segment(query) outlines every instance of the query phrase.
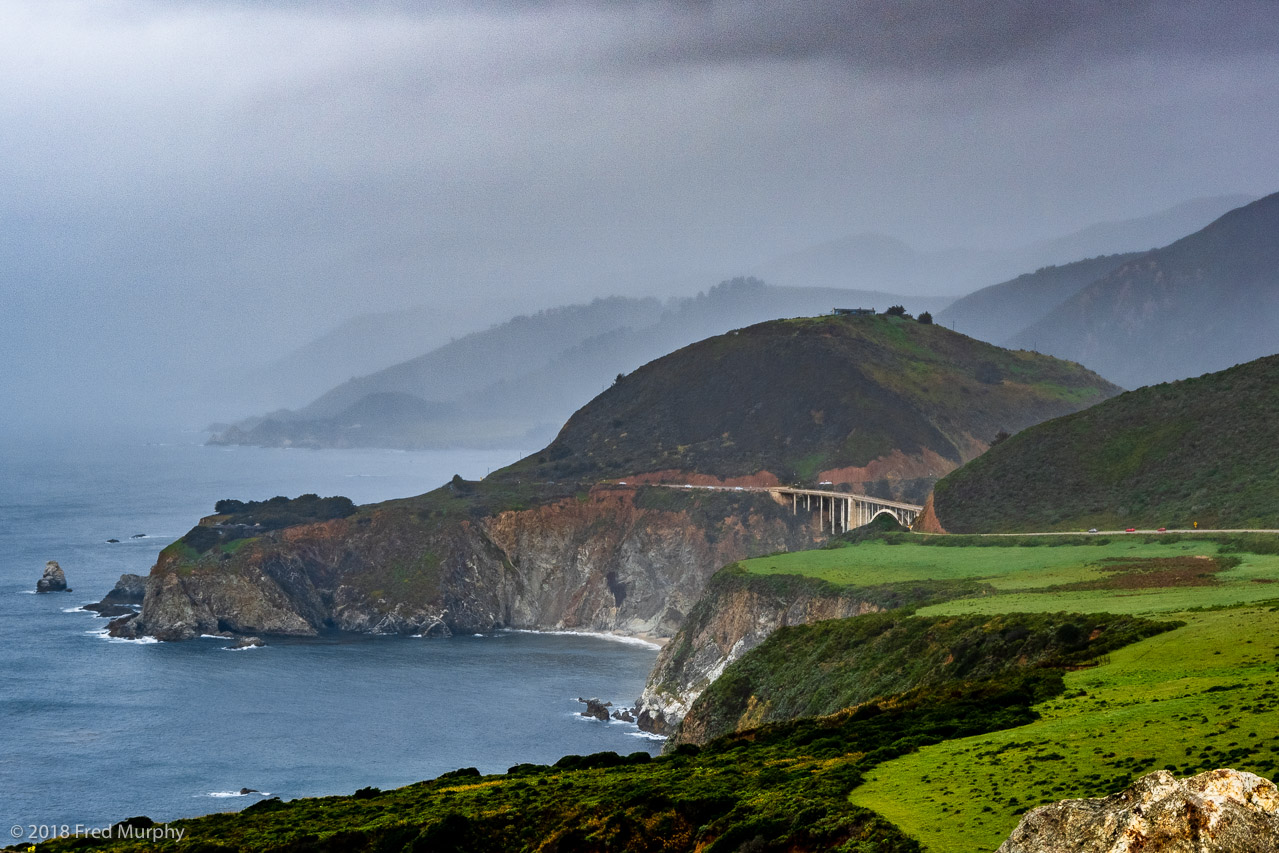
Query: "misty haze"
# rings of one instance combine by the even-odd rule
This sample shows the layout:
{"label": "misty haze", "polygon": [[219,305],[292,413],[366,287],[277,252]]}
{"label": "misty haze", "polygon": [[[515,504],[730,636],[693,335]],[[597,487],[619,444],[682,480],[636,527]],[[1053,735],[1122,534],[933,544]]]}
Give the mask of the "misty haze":
{"label": "misty haze", "polygon": [[4,632],[0,802],[16,850],[127,849],[139,839],[173,850],[691,850],[1108,851],[1141,837],[1155,850],[1279,850],[1279,747],[1273,727],[1279,527],[1279,15],[1262,0],[949,4],[932,0],[665,3],[154,0],[0,0],[1,201],[0,206],[0,567]]}

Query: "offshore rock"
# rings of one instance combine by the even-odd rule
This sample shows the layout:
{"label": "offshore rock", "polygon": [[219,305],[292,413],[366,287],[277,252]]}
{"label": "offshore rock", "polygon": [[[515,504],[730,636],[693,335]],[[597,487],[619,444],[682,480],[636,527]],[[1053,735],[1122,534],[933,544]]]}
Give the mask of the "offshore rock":
{"label": "offshore rock", "polygon": [[109,636],[124,639],[139,639],[142,635],[138,627],[138,614],[132,613],[111,620],[108,624],[107,631]]}
{"label": "offshore rock", "polygon": [[592,717],[598,720],[606,722],[610,719],[610,714],[608,710],[612,705],[612,703],[603,703],[597,698],[586,699],[578,697],[578,701],[587,705],[585,711],[580,712],[580,715],[586,717]]}
{"label": "offshore rock", "polygon": [[246,636],[238,639],[231,648],[234,649],[241,649],[266,646],[265,642],[261,638],[254,636]]}
{"label": "offshore rock", "polygon": [[1274,853],[1279,847],[1279,792],[1274,783],[1250,773],[1220,768],[1181,780],[1165,770],[1146,775],[1125,791],[1104,798],[1072,800],[1041,806],[1028,813],[997,853],[1054,853],[1067,850],[1075,853]]}
{"label": "offshore rock", "polygon": [[52,560],[47,562],[42,576],[37,582],[36,589],[38,593],[65,591],[71,591],[67,586],[65,575],[58,562]]}

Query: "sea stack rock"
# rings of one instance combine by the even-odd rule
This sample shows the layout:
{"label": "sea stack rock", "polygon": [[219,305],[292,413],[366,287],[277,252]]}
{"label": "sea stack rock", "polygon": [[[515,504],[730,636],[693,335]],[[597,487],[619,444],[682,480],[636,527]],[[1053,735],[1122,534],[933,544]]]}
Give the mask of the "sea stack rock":
{"label": "sea stack rock", "polygon": [[1030,810],[997,853],[1046,853],[1069,850],[1073,853],[1127,853],[1138,850],[1147,853],[1274,853],[1279,835],[1279,790],[1273,782],[1246,772],[1218,769],[1180,780],[1164,769],[1147,775],[1125,791],[1104,798],[1061,801]]}
{"label": "sea stack rock", "polygon": [[247,636],[239,639],[231,648],[236,649],[241,649],[259,647],[265,646],[265,643],[261,638],[254,636]]}
{"label": "sea stack rock", "polygon": [[38,593],[65,591],[70,591],[67,586],[65,575],[57,561],[48,561],[44,570],[43,575],[37,582],[36,589]]}

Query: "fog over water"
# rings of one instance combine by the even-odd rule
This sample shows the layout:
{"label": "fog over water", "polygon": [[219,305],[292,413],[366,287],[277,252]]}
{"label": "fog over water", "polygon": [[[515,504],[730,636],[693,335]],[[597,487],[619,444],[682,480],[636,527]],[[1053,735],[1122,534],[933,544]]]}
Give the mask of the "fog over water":
{"label": "fog over water", "polygon": [[[440,313],[434,343],[532,310],[609,294],[683,296],[813,246],[867,232],[888,235],[918,251],[1006,249],[1056,237],[1098,222],[1137,218],[1204,195],[1269,193],[1279,162],[1273,131],[1279,104],[1276,16],[1265,2],[990,3],[979,13],[943,2],[723,3],[452,0],[446,3],[4,0],[0,4],[0,180],[0,354],[7,367],[0,400],[8,425],[204,424],[275,360],[358,314],[422,306]],[[966,290],[943,273],[929,283],[932,293]]]}

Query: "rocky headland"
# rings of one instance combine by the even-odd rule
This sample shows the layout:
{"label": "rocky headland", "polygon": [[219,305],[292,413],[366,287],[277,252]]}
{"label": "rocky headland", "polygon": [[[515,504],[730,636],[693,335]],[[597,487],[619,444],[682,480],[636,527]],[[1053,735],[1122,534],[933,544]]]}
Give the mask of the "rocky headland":
{"label": "rocky headland", "polygon": [[[237,634],[309,636],[328,630],[437,636],[505,628],[597,631],[668,637],[674,633],[713,572],[721,565],[752,555],[811,547],[825,540],[819,522],[762,493],[687,493],[656,487],[597,486],[535,507],[487,512],[475,502],[488,495],[482,484],[455,485],[424,497],[367,507],[350,516],[229,540],[196,554],[184,539],[164,550],[148,578],[141,614],[111,623],[114,636],[183,640],[226,630]],[[217,533],[215,516],[204,527]]]}

